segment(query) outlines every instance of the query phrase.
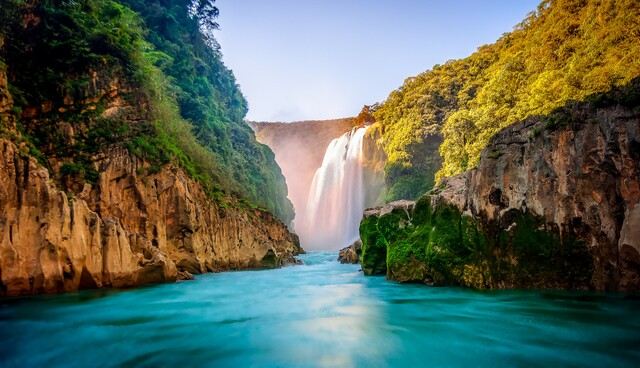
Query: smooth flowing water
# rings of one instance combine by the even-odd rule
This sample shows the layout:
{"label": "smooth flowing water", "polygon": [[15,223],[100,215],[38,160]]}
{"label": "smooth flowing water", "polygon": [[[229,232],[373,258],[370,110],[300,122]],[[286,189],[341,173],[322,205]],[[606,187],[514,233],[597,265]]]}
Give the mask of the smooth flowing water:
{"label": "smooth flowing water", "polygon": [[547,366],[637,367],[640,362],[640,299],[629,295],[546,291],[503,291],[481,292],[460,288],[439,288],[420,285],[399,285],[378,277],[364,277],[356,265],[341,265],[335,261],[336,253],[321,253],[303,255],[306,265],[266,271],[236,272],[202,275],[195,281],[154,286],[125,291],[88,291],[63,295],[0,299],[0,367],[110,367],[123,366],[146,367],[173,366],[228,367],[335,367],[522,366]]}
{"label": "smooth flowing water", "polygon": [[327,148],[321,167],[317,170],[311,185],[308,199],[303,219],[296,219],[296,231],[300,235],[302,246],[306,249],[338,249],[351,244],[359,237],[359,224],[365,207],[364,200],[365,189],[363,179],[363,140],[367,127],[355,128],[340,137],[333,140]]}

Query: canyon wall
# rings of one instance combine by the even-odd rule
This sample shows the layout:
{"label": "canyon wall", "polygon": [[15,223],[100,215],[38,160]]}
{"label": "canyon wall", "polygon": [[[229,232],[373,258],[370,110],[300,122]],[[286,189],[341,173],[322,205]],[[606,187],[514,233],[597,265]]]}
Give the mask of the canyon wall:
{"label": "canyon wall", "polygon": [[415,202],[396,202],[381,208],[367,210],[360,227],[363,244],[362,263],[367,274],[386,273],[388,278],[403,282],[421,282],[438,285],[464,285],[479,288],[544,288],[640,291],[640,115],[638,110],[640,82],[636,79],[632,84],[601,95],[592,96],[588,102],[573,102],[547,116],[529,118],[505,128],[492,138],[488,147],[484,150],[478,167],[456,177],[446,179],[436,188]]}
{"label": "canyon wall", "polygon": [[121,148],[108,150],[100,164],[102,169],[96,185],[85,184],[84,190],[75,197],[57,189],[49,176],[49,172],[32,157],[25,156],[15,144],[6,140],[0,141],[0,295],[51,293],[98,287],[130,287],[153,282],[170,282],[198,273],[237,269],[271,268],[295,262],[292,256],[301,252],[296,236],[288,232],[283,223],[270,214],[259,210],[242,209],[223,206],[208,199],[199,184],[172,165],[165,166],[157,173],[145,173],[148,164]]}
{"label": "canyon wall", "polygon": [[[131,152],[134,139],[149,138],[154,126],[149,123],[149,102],[141,91],[133,88],[123,79],[100,70],[88,73],[90,81],[79,98],[74,98],[62,87],[60,96],[51,96],[53,101],[17,110],[7,84],[7,73],[0,67],[0,296],[63,292],[82,289],[108,287],[125,288],[149,283],[168,282],[191,278],[193,274],[228,270],[273,268],[295,263],[293,256],[302,252],[298,238],[275,216],[234,195],[214,196],[205,192],[202,183],[192,178],[175,160],[165,164],[152,163]],[[96,178],[88,179],[91,172]]]}
{"label": "canyon wall", "polygon": [[269,146],[274,152],[276,161],[281,168],[287,182],[288,195],[294,206],[297,215],[304,211],[311,184],[316,171],[320,167],[328,145],[334,139],[351,130],[353,126],[353,118],[297,122],[287,123],[249,123],[255,132],[258,141]]}

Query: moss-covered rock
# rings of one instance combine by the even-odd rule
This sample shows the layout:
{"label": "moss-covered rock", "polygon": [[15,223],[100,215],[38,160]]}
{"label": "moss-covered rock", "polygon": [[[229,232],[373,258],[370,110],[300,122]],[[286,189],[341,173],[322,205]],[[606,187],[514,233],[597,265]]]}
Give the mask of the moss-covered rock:
{"label": "moss-covered rock", "polygon": [[362,248],[361,263],[363,271],[365,275],[377,275],[386,273],[386,268],[387,244],[384,238],[378,231],[377,224],[378,222],[376,217],[370,217],[362,220],[360,227],[360,234],[363,245]]}
{"label": "moss-covered rock", "polygon": [[441,188],[420,198],[415,204],[406,201],[394,202],[383,208],[368,210],[360,226],[363,243],[362,267],[366,275],[386,273],[387,278],[399,282],[415,282],[433,285],[458,285],[476,288],[526,288],[530,287],[572,289],[588,287],[592,273],[592,258],[584,242],[576,241],[574,237],[560,238],[559,229],[546,227],[543,220],[525,211],[514,210],[502,216],[502,224],[481,221],[482,216],[475,217],[463,213],[457,206],[444,201],[439,192]]}
{"label": "moss-covered rock", "polygon": [[414,202],[408,201],[396,201],[385,206],[366,210],[360,226],[360,231],[362,243],[362,257],[361,262],[365,274],[388,274],[388,266],[397,264],[408,260],[411,253],[405,246],[409,235],[413,232],[412,215]]}
{"label": "moss-covered rock", "polygon": [[640,292],[640,153],[640,98],[640,77],[629,84],[601,95],[592,96],[585,101],[569,103],[548,116],[531,116],[504,129],[491,138],[489,146],[484,150],[477,168],[455,177],[443,179],[442,183],[418,200],[414,205],[392,206],[366,214],[363,227],[371,244],[386,244],[387,278],[402,282],[421,282],[437,285],[464,285],[476,288],[537,288],[614,290]]}

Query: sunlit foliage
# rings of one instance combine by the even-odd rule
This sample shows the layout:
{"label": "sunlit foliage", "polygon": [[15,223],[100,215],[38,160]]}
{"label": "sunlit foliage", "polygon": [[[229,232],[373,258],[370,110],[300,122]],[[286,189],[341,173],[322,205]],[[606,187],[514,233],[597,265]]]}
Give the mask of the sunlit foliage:
{"label": "sunlit foliage", "polygon": [[[477,52],[467,58],[448,62],[407,80],[398,90],[392,92],[387,99],[374,113],[384,138],[384,148],[389,158],[386,170],[386,178],[389,189],[388,200],[404,197],[416,197],[434,182],[433,172],[438,171],[435,180],[460,173],[477,165],[481,152],[491,137],[502,128],[530,115],[545,114],[571,100],[581,100],[592,93],[605,91],[616,85],[625,84],[640,73],[640,2],[633,0],[546,0],[510,33],[504,34],[496,43],[480,47]],[[443,160],[442,164],[428,154],[439,141],[443,143],[437,148]],[[419,182],[408,180],[420,175],[424,177]]]}

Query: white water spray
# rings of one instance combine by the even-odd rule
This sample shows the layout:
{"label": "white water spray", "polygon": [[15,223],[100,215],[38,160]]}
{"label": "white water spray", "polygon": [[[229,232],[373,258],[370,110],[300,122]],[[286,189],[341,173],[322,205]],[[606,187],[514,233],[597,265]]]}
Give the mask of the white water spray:
{"label": "white water spray", "polygon": [[296,223],[296,229],[301,237],[304,246],[310,249],[338,249],[354,242],[359,236],[359,225],[364,208],[365,190],[363,180],[363,140],[367,127],[362,128],[354,128],[340,137],[333,140],[328,146],[321,166],[316,172],[310,190],[303,223]]}

